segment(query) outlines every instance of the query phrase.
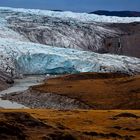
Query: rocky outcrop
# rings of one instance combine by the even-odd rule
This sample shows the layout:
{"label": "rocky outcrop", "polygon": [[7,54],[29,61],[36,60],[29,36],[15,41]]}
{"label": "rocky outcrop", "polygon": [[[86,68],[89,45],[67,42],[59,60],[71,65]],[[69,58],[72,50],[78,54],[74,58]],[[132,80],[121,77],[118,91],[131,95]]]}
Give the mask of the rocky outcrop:
{"label": "rocky outcrop", "polygon": [[119,29],[120,30],[124,33],[123,34],[117,37],[109,37],[104,39],[104,45],[103,49],[105,53],[117,54],[121,55],[125,55],[129,56],[138,57],[139,59],[140,55],[140,23],[132,23],[128,24],[113,24],[109,25],[110,27]]}
{"label": "rocky outcrop", "polygon": [[12,78],[10,77],[12,76],[8,76],[10,75],[0,70],[0,91],[3,90],[9,86],[11,86],[9,85],[14,83],[14,82]]}

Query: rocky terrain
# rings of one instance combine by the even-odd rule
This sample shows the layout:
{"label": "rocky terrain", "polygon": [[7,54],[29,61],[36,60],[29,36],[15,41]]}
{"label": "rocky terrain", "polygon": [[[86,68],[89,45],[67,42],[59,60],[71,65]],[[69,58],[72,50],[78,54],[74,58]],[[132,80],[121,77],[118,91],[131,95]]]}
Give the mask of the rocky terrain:
{"label": "rocky terrain", "polygon": [[124,33],[118,37],[109,37],[104,39],[104,52],[107,53],[123,55],[138,57],[139,59],[140,55],[139,53],[140,51],[140,46],[139,48],[140,42],[139,43],[140,37],[140,24],[138,23],[133,23],[129,24],[113,24],[109,26],[115,28],[116,28],[122,31]]}
{"label": "rocky terrain", "polygon": [[90,111],[84,110],[66,111],[48,110],[0,110],[0,139],[3,140],[45,140],[79,140],[83,139],[88,140],[139,140],[140,135],[139,130],[140,132],[140,111],[133,111],[129,110],[125,111],[115,110],[110,111],[92,110]]}
{"label": "rocky terrain", "polygon": [[23,104],[28,107],[33,108],[42,108],[65,109],[102,109],[100,110],[107,109],[127,109],[125,110],[131,109],[135,110],[136,109],[140,109],[140,90],[139,85],[140,81],[140,77],[139,75],[133,76],[131,76],[123,74],[107,73],[108,74],[103,73],[97,74],[99,73],[80,73],[82,74],[68,75],[50,79],[47,80],[44,84],[31,87],[30,89],[24,92],[20,93],[15,93],[9,94],[4,96],[3,99],[14,101]]}
{"label": "rocky terrain", "polygon": [[13,79],[10,77],[10,75],[2,71],[0,71],[0,91],[1,91],[7,88],[12,84],[14,83]]}

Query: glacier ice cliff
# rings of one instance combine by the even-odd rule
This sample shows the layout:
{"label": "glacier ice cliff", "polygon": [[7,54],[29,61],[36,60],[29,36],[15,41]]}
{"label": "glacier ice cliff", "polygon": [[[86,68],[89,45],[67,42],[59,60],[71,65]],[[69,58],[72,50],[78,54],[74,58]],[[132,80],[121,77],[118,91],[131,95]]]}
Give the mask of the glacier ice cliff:
{"label": "glacier ice cliff", "polygon": [[[140,59],[132,57],[104,54],[98,54],[93,52],[102,52],[104,40],[106,38],[117,38],[127,33],[121,28],[124,26],[129,26],[121,23],[140,22],[140,18],[128,18],[110,17],[94,15],[82,13],[62,12],[58,12],[38,10],[23,9],[5,8],[0,7],[0,69],[5,71],[11,73],[11,75],[22,74],[60,74],[67,73],[90,72],[120,72],[132,74],[133,73],[140,73]],[[133,27],[132,30],[130,25],[129,29],[131,30],[128,34],[134,32]],[[134,27],[137,26],[137,23],[131,23]],[[118,29],[118,25],[120,26]]]}
{"label": "glacier ice cliff", "polygon": [[[1,68],[5,68],[1,66],[3,65],[12,66],[12,70],[13,69],[17,72],[23,74],[61,74],[68,73],[89,72],[119,72],[131,74],[134,73],[139,73],[140,71],[140,59],[136,58],[123,56],[104,54],[99,54],[92,52],[83,51],[79,51],[74,49],[70,49],[54,47],[35,43],[16,41],[12,39],[0,39],[0,51],[1,57],[0,62]],[[7,69],[6,67],[5,70]]]}

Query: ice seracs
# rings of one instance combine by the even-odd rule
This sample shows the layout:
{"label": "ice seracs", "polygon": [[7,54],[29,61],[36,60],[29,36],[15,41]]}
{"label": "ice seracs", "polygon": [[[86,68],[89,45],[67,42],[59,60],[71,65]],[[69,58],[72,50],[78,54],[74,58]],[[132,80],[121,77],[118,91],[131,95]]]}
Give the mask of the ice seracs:
{"label": "ice seracs", "polygon": [[60,74],[67,73],[88,72],[119,72],[131,74],[134,73],[139,73],[140,71],[140,59],[123,56],[112,55],[104,54],[97,54],[92,52],[80,51],[72,49],[68,49],[49,46],[39,44],[35,43],[24,42],[16,41],[12,39],[11,40],[7,39],[0,39],[0,53],[2,57],[6,59],[0,59],[0,64],[7,64],[7,66],[11,67],[10,63],[12,63],[12,69],[14,69],[14,72],[24,74]]}
{"label": "ice seracs", "polygon": [[90,72],[120,72],[127,73],[131,74],[140,72],[140,59],[130,57],[114,55],[92,53],[94,52],[80,51],[81,50],[90,50],[94,51],[102,49],[102,42],[105,37],[111,36],[116,36],[122,33],[121,32],[107,26],[107,24],[101,22],[126,22],[140,21],[140,18],[128,18],[110,17],[94,15],[87,14],[83,13],[61,12],[57,12],[40,10],[5,8],[0,8],[0,69],[8,72],[13,76],[19,74],[60,74],[67,73]]}
{"label": "ice seracs", "polygon": [[[99,53],[110,53],[117,54],[121,55],[121,54],[129,56],[139,57],[139,54],[134,51],[138,52],[139,35],[140,31],[136,29],[140,29],[140,23],[130,23],[128,22],[140,21],[139,18],[134,18],[106,17],[108,16],[103,17],[98,15],[85,14],[81,13],[65,12],[58,12],[42,10],[21,9],[7,8],[0,8],[0,38],[10,38],[26,42],[32,42],[52,46],[56,47],[69,48],[86,51],[91,51]],[[121,38],[122,46],[120,50],[117,44],[120,37]],[[127,38],[131,41],[128,43],[124,43]],[[124,24],[120,23],[118,22],[123,22]]]}

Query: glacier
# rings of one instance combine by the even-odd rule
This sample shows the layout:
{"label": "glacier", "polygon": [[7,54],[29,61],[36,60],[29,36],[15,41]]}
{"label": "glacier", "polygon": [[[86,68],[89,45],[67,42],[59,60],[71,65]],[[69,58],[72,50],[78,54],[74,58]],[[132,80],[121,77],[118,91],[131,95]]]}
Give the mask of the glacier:
{"label": "glacier", "polygon": [[[18,9],[0,8],[0,23],[2,23],[4,30],[0,28],[1,33],[0,33],[2,37],[6,37],[6,36],[11,38],[17,39],[21,41],[30,41],[35,43],[39,43],[52,46],[68,48],[72,48],[80,50],[93,50],[95,51],[100,49],[102,45],[103,38],[112,36],[116,36],[122,32],[119,31],[114,30],[116,29],[111,29],[103,24],[98,24],[94,22],[90,23],[87,23],[83,21],[79,21],[78,18],[67,18],[70,17],[66,14],[63,18],[55,16],[52,16],[55,14],[48,14],[53,11],[44,11],[40,12],[39,11],[40,15],[38,14],[37,10],[31,10],[25,9],[21,10]],[[73,13],[74,16],[77,13]]]}
{"label": "glacier", "polygon": [[[131,57],[107,54],[102,54],[94,53],[102,47],[102,42],[105,37],[117,37],[123,33],[115,28],[110,28],[110,23],[114,22],[121,23],[126,23],[139,21],[140,23],[140,18],[130,18],[110,17],[86,14],[87,13],[60,12],[56,12],[44,10],[19,9],[9,8],[4,8],[0,7],[0,70],[8,72],[12,75],[23,74],[61,74],[68,73],[91,72],[118,72],[130,74],[139,73],[140,71],[140,59],[133,57]],[[89,50],[96,51],[91,53]]]}
{"label": "glacier", "polygon": [[60,74],[69,73],[90,72],[118,72],[130,74],[139,73],[140,71],[140,59],[132,57],[104,54],[99,54],[92,52],[83,51],[79,51],[74,49],[62,48],[55,47],[33,43],[26,42],[16,41],[13,39],[1,39],[0,37],[0,53],[1,55],[0,64],[2,69],[6,70],[8,68],[2,67],[2,65],[4,65],[9,64],[9,68],[12,64],[12,70],[13,68],[16,73],[25,74]]}
{"label": "glacier", "polygon": [[0,10],[6,11],[7,13],[12,12],[19,12],[27,14],[44,15],[44,16],[55,17],[63,19],[67,19],[70,20],[74,19],[84,22],[96,22],[113,23],[127,23],[136,22],[140,22],[140,17],[123,17],[107,16],[103,16],[94,14],[82,13],[77,13],[69,11],[60,12],[47,10],[32,9],[16,8],[4,7],[0,7]]}
{"label": "glacier", "polygon": [[[56,47],[69,48],[85,51],[91,51],[99,53],[107,53],[123,55],[135,57],[139,57],[139,49],[138,45],[139,45],[140,36],[138,36],[140,32],[139,27],[140,29],[140,22],[139,18],[129,18],[111,17],[87,14],[83,13],[63,12],[57,12],[44,10],[24,9],[8,8],[4,8],[0,7],[0,38],[11,38],[17,40],[17,41],[30,42],[42,44]],[[120,39],[122,43],[122,48],[120,52],[119,47],[116,45],[119,39]],[[109,48],[109,41],[113,45]],[[128,44],[126,40],[130,40]],[[134,22],[136,23],[129,23]]]}

